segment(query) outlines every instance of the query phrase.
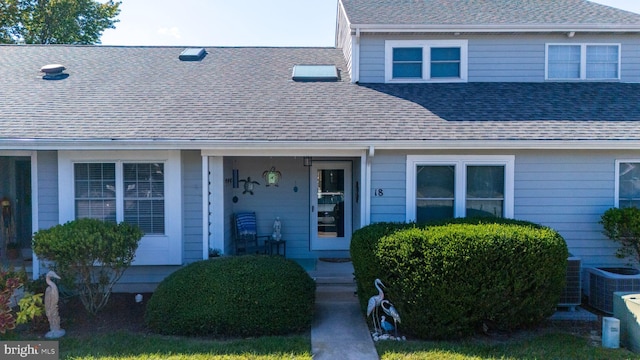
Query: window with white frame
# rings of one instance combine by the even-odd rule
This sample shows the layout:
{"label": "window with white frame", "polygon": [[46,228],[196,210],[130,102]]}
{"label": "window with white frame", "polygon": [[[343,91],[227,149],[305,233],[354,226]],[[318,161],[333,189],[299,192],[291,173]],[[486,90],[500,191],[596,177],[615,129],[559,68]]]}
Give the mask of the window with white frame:
{"label": "window with white frame", "polygon": [[[93,218],[114,223],[120,218],[124,222],[138,226],[146,234],[164,234],[165,222],[164,193],[164,163],[95,163],[75,162],[74,167],[75,199],[75,218]],[[119,187],[123,187],[123,213],[118,217],[116,204],[118,200],[117,191]],[[116,167],[121,168],[122,178],[116,178]]]}
{"label": "window with white frame", "polygon": [[514,156],[407,156],[407,221],[421,222],[458,217],[478,217],[483,216],[513,218],[513,208]]}
{"label": "window with white frame", "polygon": [[640,160],[620,160],[616,162],[616,203],[618,207],[640,207]]}
{"label": "window with white frame", "polygon": [[429,41],[411,40],[391,40],[385,42],[385,78],[387,82],[454,82],[467,80],[467,40],[433,40]]}
{"label": "window with white frame", "polygon": [[180,264],[182,260],[181,247],[181,215],[180,192],[172,189],[180,189],[180,165],[178,152],[140,152],[132,153],[92,151],[82,152],[60,151],[58,164],[60,180],[59,185],[60,223],[79,218],[94,218],[115,223],[124,222],[136,225],[143,231],[144,236],[139,245],[134,262],[137,265],[161,265]]}
{"label": "window with white frame", "polygon": [[547,44],[547,49],[546,54],[547,58],[546,65],[547,72],[546,77],[550,80],[616,80],[620,78],[620,44]]}

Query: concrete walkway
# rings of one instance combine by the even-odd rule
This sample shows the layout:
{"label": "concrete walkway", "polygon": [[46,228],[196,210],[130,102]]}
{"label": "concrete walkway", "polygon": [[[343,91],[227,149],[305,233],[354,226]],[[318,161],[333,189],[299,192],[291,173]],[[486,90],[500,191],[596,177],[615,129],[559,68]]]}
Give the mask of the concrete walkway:
{"label": "concrete walkway", "polygon": [[350,262],[346,263],[324,263],[319,261],[315,271],[311,271],[310,275],[316,279],[316,300],[314,320],[311,332],[312,352],[314,360],[332,360],[336,359],[373,360],[379,359],[365,319],[360,310],[358,300],[355,294],[356,286],[353,277],[353,268]]}

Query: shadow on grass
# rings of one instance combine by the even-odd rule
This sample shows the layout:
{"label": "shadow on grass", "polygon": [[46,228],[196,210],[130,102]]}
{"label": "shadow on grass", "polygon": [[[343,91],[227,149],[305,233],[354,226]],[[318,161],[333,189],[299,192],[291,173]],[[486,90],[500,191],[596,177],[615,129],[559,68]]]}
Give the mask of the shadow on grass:
{"label": "shadow on grass", "polygon": [[234,359],[311,359],[310,348],[310,337],[305,335],[264,337],[257,338],[226,340],[211,340],[203,338],[195,338],[175,337],[125,332],[117,332],[109,334],[89,337],[63,338],[59,339],[60,359],[188,359],[213,359],[217,358]]}

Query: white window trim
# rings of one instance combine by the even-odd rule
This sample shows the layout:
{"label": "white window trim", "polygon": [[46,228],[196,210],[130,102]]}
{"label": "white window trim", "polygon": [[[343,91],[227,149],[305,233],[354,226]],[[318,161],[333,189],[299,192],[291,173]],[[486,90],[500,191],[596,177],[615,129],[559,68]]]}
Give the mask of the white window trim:
{"label": "white window trim", "polygon": [[[463,82],[467,82],[468,76],[468,40],[387,40],[385,43],[385,82],[390,83],[414,83],[433,82],[440,83]],[[460,47],[460,78],[431,78],[430,73],[431,66],[430,49],[433,47],[439,48],[446,47]],[[419,47],[423,49],[423,57],[422,72],[423,76],[421,79],[403,78],[393,79],[393,48],[417,48]]]}
{"label": "white window trim", "polygon": [[[604,81],[621,80],[621,59],[622,47],[620,43],[547,43],[545,46],[545,80],[554,81]],[[549,46],[580,46],[580,78],[549,78]],[[616,78],[587,78],[586,71],[587,67],[586,50],[587,46],[618,46],[618,58],[617,62],[618,66]]]}
{"label": "white window trim", "polygon": [[[164,162],[165,169],[165,235],[145,235],[140,242],[132,265],[182,265],[182,247],[181,168],[179,151],[140,151],[132,152],[110,151],[58,151],[58,174],[59,179],[58,190],[59,214],[59,223],[62,224],[75,219],[74,163],[92,162],[99,163],[114,163],[119,164],[137,162],[141,163],[156,162]],[[123,217],[122,201],[123,197],[122,185],[119,185],[117,197],[117,221],[122,221]],[[116,180],[121,183],[122,177],[121,166],[116,165]]]}
{"label": "white window trim", "polygon": [[621,207],[620,206],[619,202],[620,200],[620,193],[619,195],[620,187],[620,167],[621,163],[636,163],[640,164],[640,159],[617,159],[619,160],[615,160],[615,174],[614,197],[614,206],[617,208]]}
{"label": "white window trim", "polygon": [[496,165],[505,167],[504,212],[504,218],[514,218],[514,181],[515,155],[495,156],[468,156],[446,155],[441,156],[435,155],[408,155],[406,163],[406,222],[416,222],[416,178],[418,166],[445,165],[455,165],[454,217],[464,217],[466,209],[466,197],[461,195],[466,193],[466,170],[467,166],[481,165]]}

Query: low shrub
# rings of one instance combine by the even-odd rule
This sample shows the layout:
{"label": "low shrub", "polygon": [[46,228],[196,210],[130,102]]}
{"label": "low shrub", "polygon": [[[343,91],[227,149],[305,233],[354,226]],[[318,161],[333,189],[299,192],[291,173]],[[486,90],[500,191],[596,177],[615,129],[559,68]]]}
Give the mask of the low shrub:
{"label": "low shrub", "polygon": [[[482,218],[484,219],[455,219],[449,223],[443,222],[423,226],[374,224],[372,229],[363,228],[368,236],[363,244],[352,245],[352,255],[361,303],[364,307],[369,296],[374,295],[373,279],[380,278],[386,286],[385,297],[391,300],[401,315],[403,331],[418,337],[428,339],[442,339],[463,337],[485,327],[509,331],[538,324],[554,312],[564,285],[568,252],[565,241],[557,232],[533,223],[511,220]],[[364,277],[367,283],[359,284]]]}
{"label": "low shrub", "polygon": [[36,232],[33,239],[33,250],[39,258],[50,261],[52,267],[62,279],[63,284],[77,292],[86,310],[91,314],[95,314],[106,306],[113,287],[133,261],[139,243],[144,233],[136,226],[125,223],[116,224],[95,219],[82,218]]}
{"label": "low shrub", "polygon": [[200,336],[205,335],[234,336],[249,336],[280,335],[305,331],[309,330],[312,322],[315,296],[315,284],[303,268],[293,261],[277,256],[246,255],[235,257],[222,257],[193,263],[173,273],[162,281],[148,302],[145,315],[145,322],[151,330],[163,334]]}

